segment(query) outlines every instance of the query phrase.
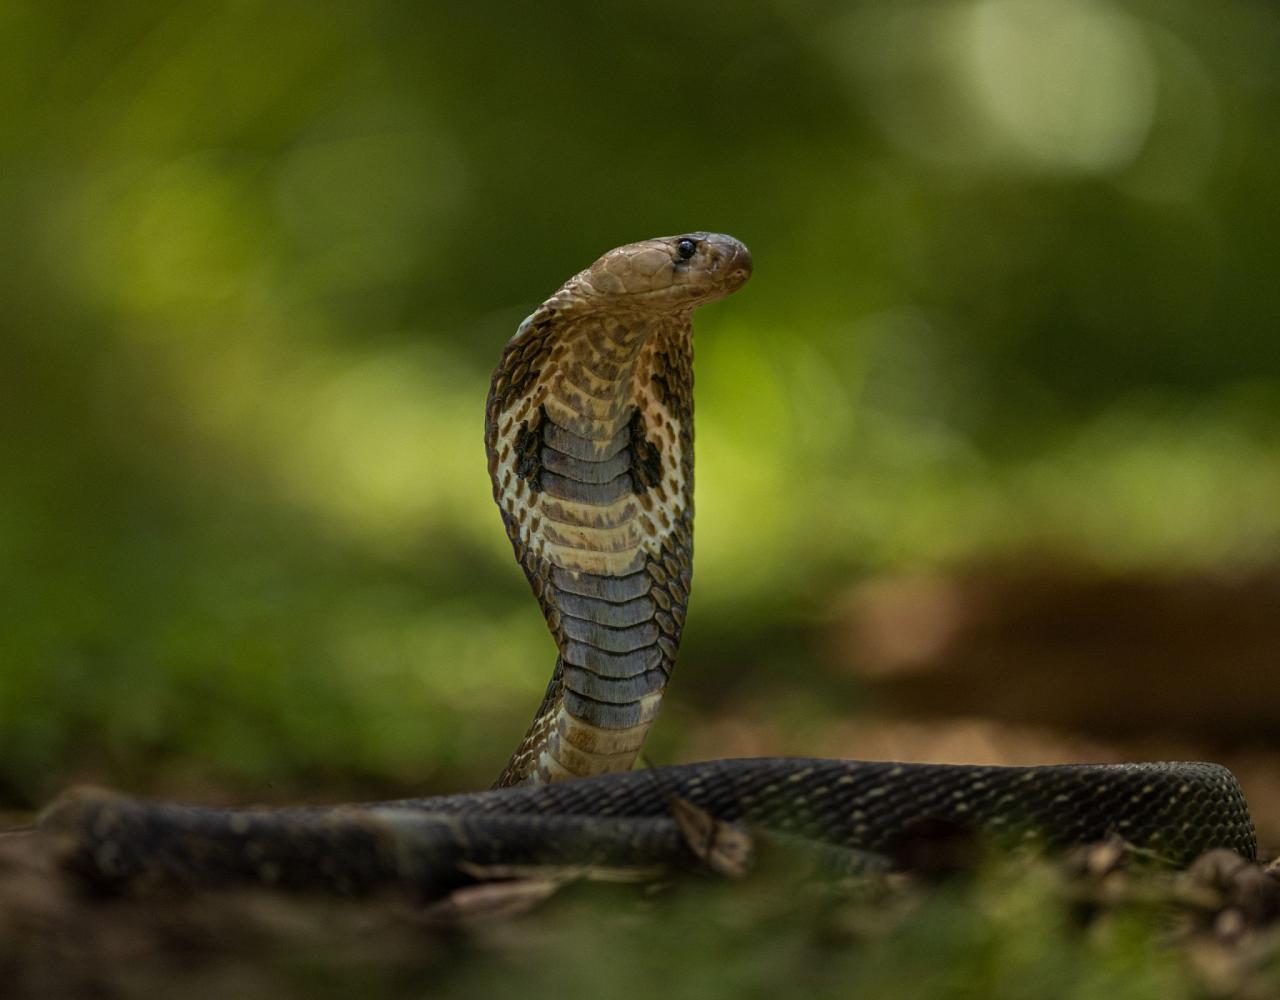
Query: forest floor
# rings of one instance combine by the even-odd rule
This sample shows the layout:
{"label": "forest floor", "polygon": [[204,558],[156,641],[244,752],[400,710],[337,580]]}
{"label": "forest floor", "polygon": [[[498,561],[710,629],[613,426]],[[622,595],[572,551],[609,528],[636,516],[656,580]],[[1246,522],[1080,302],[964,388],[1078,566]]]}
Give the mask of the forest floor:
{"label": "forest floor", "polygon": [[[30,814],[0,816],[0,993],[0,997],[182,997],[492,996],[621,998],[660,991],[665,997],[993,998],[997,1000],[1163,1000],[1280,997],[1280,867],[1214,851],[1183,873],[1153,868],[1120,845],[1104,842],[1061,858],[997,855],[959,872],[943,851],[909,875],[838,878],[768,852],[745,878],[684,871],[623,885],[588,877],[527,878],[478,886],[427,904],[400,894],[341,900],[246,889],[107,897],[93,894],[60,869],[49,844],[30,830]],[[990,575],[957,581],[903,580],[858,591],[815,648],[836,670],[847,670],[877,700],[875,713],[786,727],[776,693],[741,705],[694,693],[700,720],[679,750],[682,758],[789,753],[848,758],[1033,764],[1164,758],[1217,760],[1235,770],[1249,799],[1265,855],[1280,847],[1280,752],[1265,738],[1280,712],[1274,691],[1258,691],[1259,663],[1274,654],[1268,586],[1203,582],[1031,580]],[[151,795],[212,802],[244,802],[244,790],[183,785],[146,788]],[[1169,634],[1169,622],[1189,623],[1182,631],[1221,637],[1221,643]],[[1157,723],[1171,718],[1183,737],[1159,736]],[[316,788],[273,788],[284,802]]]}
{"label": "forest floor", "polygon": [[629,997],[660,989],[666,996],[947,997],[1171,1000],[1216,997],[1264,998],[1280,995],[1280,867],[1248,863],[1228,852],[1210,852],[1185,872],[1151,869],[1116,842],[1094,845],[1061,858],[1004,855],[965,873],[927,860],[916,874],[836,878],[818,873],[789,857],[765,854],[756,869],[741,879],[688,871],[621,885],[585,878],[526,878],[471,887],[429,904],[395,894],[362,899],[334,899],[245,889],[106,897],[92,894],[59,868],[47,843],[28,829],[0,834],[0,990],[4,997],[241,997],[416,996]]}

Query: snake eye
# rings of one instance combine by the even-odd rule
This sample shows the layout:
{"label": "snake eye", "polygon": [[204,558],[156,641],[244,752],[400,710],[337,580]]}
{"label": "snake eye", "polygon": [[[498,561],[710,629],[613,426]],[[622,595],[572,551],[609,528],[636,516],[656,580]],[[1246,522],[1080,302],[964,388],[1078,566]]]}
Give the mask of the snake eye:
{"label": "snake eye", "polygon": [[698,246],[694,240],[687,238],[683,238],[678,243],[676,248],[679,259],[683,261],[687,261],[693,256]]}

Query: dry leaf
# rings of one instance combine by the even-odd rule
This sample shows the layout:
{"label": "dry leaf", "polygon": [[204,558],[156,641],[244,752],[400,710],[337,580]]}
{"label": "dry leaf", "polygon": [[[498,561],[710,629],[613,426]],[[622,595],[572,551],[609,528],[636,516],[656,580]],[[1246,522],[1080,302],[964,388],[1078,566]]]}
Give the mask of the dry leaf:
{"label": "dry leaf", "polygon": [[722,875],[735,878],[744,876],[750,868],[755,845],[750,835],[735,825],[715,819],[710,813],[678,795],[668,799],[672,815],[688,848],[713,871]]}
{"label": "dry leaf", "polygon": [[512,919],[523,916],[531,911],[566,884],[564,879],[546,878],[492,882],[469,886],[455,890],[442,900],[428,907],[423,913],[427,918],[442,923],[455,924]]}
{"label": "dry leaf", "polygon": [[660,875],[665,870],[660,866],[632,867],[614,867],[591,864],[561,865],[518,864],[484,865],[463,861],[458,864],[459,870],[481,881],[508,879],[552,879],[565,883],[577,880],[630,883],[648,881]]}

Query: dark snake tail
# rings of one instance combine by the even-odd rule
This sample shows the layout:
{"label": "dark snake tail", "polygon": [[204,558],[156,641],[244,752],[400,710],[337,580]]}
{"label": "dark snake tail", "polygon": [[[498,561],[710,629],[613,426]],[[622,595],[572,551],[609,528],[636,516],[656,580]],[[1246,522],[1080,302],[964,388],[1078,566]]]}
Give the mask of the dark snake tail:
{"label": "dark snake tail", "polygon": [[1232,774],[1220,765],[1193,763],[1015,768],[854,762],[834,760],[769,758],[714,761],[538,786],[329,809],[227,810],[145,803],[104,794],[74,796],[53,807],[42,820],[43,829],[64,838],[68,864],[92,883],[111,889],[137,882],[197,886],[251,884],[360,894],[390,887],[409,888],[428,898],[476,880],[484,866],[697,866],[698,860],[672,816],[672,798],[685,800],[719,820],[740,825],[759,837],[837,846],[888,867],[916,837],[940,828],[963,831],[998,847],[1027,841],[1058,848],[1118,837],[1178,866],[1213,848],[1228,848],[1251,860],[1256,854],[1254,831],[1242,792]]}

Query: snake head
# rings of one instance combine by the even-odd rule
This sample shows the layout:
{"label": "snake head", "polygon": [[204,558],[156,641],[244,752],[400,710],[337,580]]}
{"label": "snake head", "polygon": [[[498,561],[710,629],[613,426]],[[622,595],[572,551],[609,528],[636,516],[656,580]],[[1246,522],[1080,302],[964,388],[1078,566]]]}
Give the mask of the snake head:
{"label": "snake head", "polygon": [[681,312],[725,296],[739,289],[752,274],[752,258],[746,246],[730,236],[714,233],[694,232],[681,235],[649,239],[611,250],[569,282],[578,293],[591,299],[593,304],[615,310],[626,310],[628,306],[650,310]]}

